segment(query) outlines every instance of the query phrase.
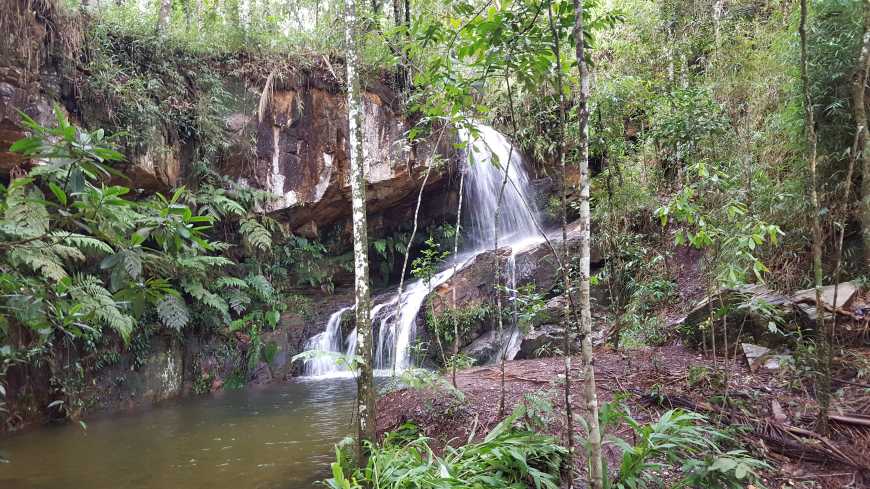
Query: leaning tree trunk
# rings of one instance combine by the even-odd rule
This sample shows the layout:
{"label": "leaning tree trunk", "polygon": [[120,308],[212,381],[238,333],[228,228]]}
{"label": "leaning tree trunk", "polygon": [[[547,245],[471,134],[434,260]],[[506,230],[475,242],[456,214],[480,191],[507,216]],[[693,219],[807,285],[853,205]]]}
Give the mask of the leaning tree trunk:
{"label": "leaning tree trunk", "polygon": [[356,456],[357,464],[364,465],[365,455],[364,442],[375,440],[375,395],[373,381],[372,352],[372,327],[370,319],[370,306],[368,252],[363,137],[363,109],[360,82],[356,71],[358,63],[357,36],[356,0],[345,0],[346,83],[347,89],[349,155],[350,159],[355,276],[355,316],[357,332],[356,354],[361,360],[357,377],[358,396],[357,401],[358,431],[357,435]]}
{"label": "leaning tree trunk", "polygon": [[870,135],[865,101],[866,93],[866,87],[870,70],[870,3],[865,1],[863,10],[864,24],[863,43],[856,69],[852,91],[853,115],[855,120],[857,136],[854,157],[859,164],[863,160],[863,169],[860,212],[861,217],[865,270],[870,269],[870,146],[866,143]]}
{"label": "leaning tree trunk", "polygon": [[820,407],[818,422],[818,431],[824,434],[828,431],[828,410],[830,403],[830,383],[831,345],[829,332],[825,329],[824,314],[821,298],[821,292],[823,277],[822,262],[820,205],[817,188],[817,136],[814,125],[814,111],[807,70],[807,32],[806,28],[808,12],[806,0],[801,0],[799,32],[800,38],[800,73],[803,89],[805,120],[809,149],[810,194],[813,211],[813,240],[812,245],[817,324],[817,336],[819,340],[818,359],[820,372],[817,389],[817,396]]}
{"label": "leaning tree trunk", "polygon": [[161,0],[160,7],[158,14],[157,27],[158,32],[162,32],[166,30],[169,24],[170,19],[171,11],[172,0]]}
{"label": "leaning tree trunk", "polygon": [[580,92],[578,102],[579,112],[580,186],[580,225],[581,229],[580,246],[580,271],[579,298],[581,312],[580,316],[581,356],[583,363],[584,396],[588,429],[589,471],[589,481],[591,489],[603,489],[603,466],[601,448],[601,436],[598,415],[598,405],[591,338],[592,328],[590,286],[590,249],[591,227],[589,167],[589,130],[588,126],[589,112],[588,102],[590,86],[589,72],[585,57],[584,25],[582,0],[574,0],[575,17],[574,34],[576,46],[576,58],[580,80]]}

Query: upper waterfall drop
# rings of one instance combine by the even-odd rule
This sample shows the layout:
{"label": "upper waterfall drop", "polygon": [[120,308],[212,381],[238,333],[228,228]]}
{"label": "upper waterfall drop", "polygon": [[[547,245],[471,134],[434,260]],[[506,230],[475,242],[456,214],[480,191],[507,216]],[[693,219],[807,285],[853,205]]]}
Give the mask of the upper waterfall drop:
{"label": "upper waterfall drop", "polygon": [[[417,334],[417,320],[420,310],[431,291],[451,278],[454,272],[475,256],[492,249],[497,231],[499,247],[511,247],[512,255],[506,266],[511,295],[516,288],[515,254],[541,240],[536,222],[538,214],[530,181],[522,154],[506,137],[491,127],[476,123],[471,129],[463,128],[458,131],[459,138],[466,144],[466,163],[463,196],[465,202],[462,228],[467,230],[465,249],[460,255],[452,257],[430,281],[418,280],[410,281],[398,300],[394,295],[372,307],[371,319],[378,339],[374,343],[373,357],[376,374],[389,376],[393,371],[400,372],[414,365],[411,354]],[[305,346],[306,350],[318,349],[336,353],[354,354],[356,345],[356,332],[355,328],[346,339],[341,338],[340,315],[351,307],[345,307],[332,315],[324,332],[309,339]],[[325,377],[350,375],[347,369],[338,365],[329,358],[315,358],[305,362],[305,376]],[[509,360],[516,354],[522,335],[514,323],[504,331],[502,350]],[[506,168],[508,180],[504,180]]]}
{"label": "upper waterfall drop", "polygon": [[[538,214],[524,160],[518,148],[503,135],[491,127],[476,123],[472,130],[463,128],[459,130],[459,137],[465,143],[468,158],[464,195],[467,202],[467,218],[470,242],[477,250],[491,248],[494,243],[496,216],[498,212],[498,240],[500,244],[511,245],[537,236],[536,218]],[[504,180],[506,166],[508,181]]]}

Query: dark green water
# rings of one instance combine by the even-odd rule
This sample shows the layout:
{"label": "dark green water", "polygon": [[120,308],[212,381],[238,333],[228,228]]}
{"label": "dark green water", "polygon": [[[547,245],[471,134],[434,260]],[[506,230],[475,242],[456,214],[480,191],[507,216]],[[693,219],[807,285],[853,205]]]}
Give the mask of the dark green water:
{"label": "dark green water", "polygon": [[351,414],[356,387],[352,379],[297,382],[238,391],[223,392],[209,397],[166,403],[148,411],[90,421],[85,432],[76,424],[48,427],[0,440],[0,489],[305,489],[316,487],[315,482],[328,475],[329,465],[334,459],[333,445],[351,432]]}

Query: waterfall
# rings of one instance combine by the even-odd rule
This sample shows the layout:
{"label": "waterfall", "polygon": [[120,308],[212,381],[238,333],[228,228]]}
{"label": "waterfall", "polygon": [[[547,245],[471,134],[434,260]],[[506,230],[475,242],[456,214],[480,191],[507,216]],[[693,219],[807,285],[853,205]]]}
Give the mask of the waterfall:
{"label": "waterfall", "polygon": [[[344,313],[353,308],[349,307],[344,307],[332,314],[328,320],[327,325],[325,330],[307,340],[304,346],[305,351],[312,350],[326,352],[340,352],[342,344],[341,327],[341,320]],[[327,355],[315,357],[306,361],[304,367],[305,374],[308,376],[323,376],[344,370],[336,364],[335,359]]]}
{"label": "waterfall", "polygon": [[[537,213],[529,179],[522,156],[504,136],[491,127],[477,124],[473,130],[459,129],[459,138],[467,143],[466,151],[468,158],[464,188],[466,214],[463,228],[467,230],[466,251],[450,260],[430,281],[420,279],[409,282],[400,299],[393,296],[372,308],[371,319],[377,336],[373,358],[376,375],[390,375],[395,361],[395,371],[401,371],[413,366],[412,352],[417,332],[417,317],[426,298],[433,289],[450,279],[454,271],[476,255],[491,249],[494,243],[493,229],[505,168],[509,161],[508,174],[509,180],[505,186],[498,220],[499,247],[511,246],[512,252],[506,267],[512,304],[516,303],[516,253],[540,241],[535,223]],[[337,353],[354,354],[356,346],[356,329],[352,331],[344,341],[341,335],[341,315],[351,307],[345,307],[330,317],[325,331],[311,338],[305,345],[306,350],[322,350]],[[335,376],[348,375],[346,369],[336,364],[332,358],[322,357],[309,360],[304,365],[305,376]],[[507,359],[512,359],[518,352],[522,336],[514,320],[505,331],[500,349]]]}
{"label": "waterfall", "polygon": [[[533,216],[537,214],[528,176],[522,156],[517,148],[512,146],[505,136],[488,126],[476,125],[477,134],[465,129],[460,130],[460,138],[467,143],[467,150],[470,156],[465,183],[465,193],[467,216],[470,243],[479,250],[491,249],[493,245],[493,228],[504,177],[504,167],[510,162],[508,169],[509,180],[504,188],[498,219],[499,246],[509,245],[538,236]],[[527,209],[524,199],[532,209],[532,213]]]}
{"label": "waterfall", "polygon": [[512,249],[512,253],[508,259],[507,266],[507,292],[512,321],[509,328],[505,332],[505,337],[508,341],[503,340],[498,359],[503,355],[506,360],[512,360],[520,350],[522,337],[522,333],[517,324],[518,312],[517,307],[517,299],[518,295],[517,291],[516,268],[516,251]]}

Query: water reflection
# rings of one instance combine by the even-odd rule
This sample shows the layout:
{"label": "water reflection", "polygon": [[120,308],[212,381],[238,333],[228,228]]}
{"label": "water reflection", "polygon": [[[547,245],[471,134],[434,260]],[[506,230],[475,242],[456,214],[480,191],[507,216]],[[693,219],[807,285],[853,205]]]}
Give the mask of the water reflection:
{"label": "water reflection", "polygon": [[240,391],[224,392],[209,398],[180,401],[134,415],[118,416],[89,422],[87,432],[74,425],[50,427],[0,440],[0,458],[9,462],[0,464],[0,488],[7,489],[246,489],[308,489],[328,473],[328,465],[334,458],[333,445],[350,432],[355,385],[353,379],[335,379],[330,381],[300,382]]}

